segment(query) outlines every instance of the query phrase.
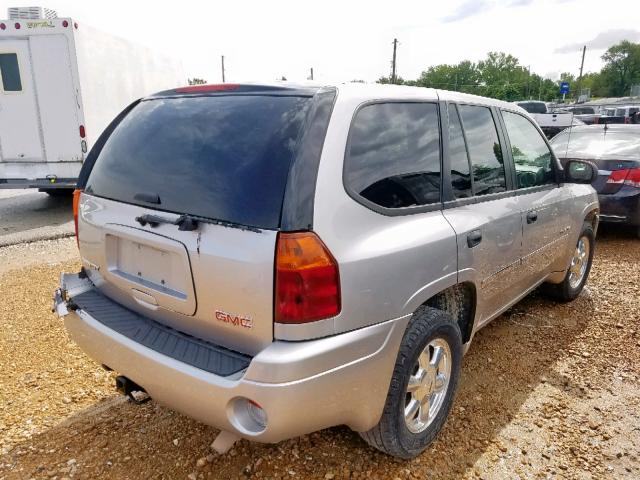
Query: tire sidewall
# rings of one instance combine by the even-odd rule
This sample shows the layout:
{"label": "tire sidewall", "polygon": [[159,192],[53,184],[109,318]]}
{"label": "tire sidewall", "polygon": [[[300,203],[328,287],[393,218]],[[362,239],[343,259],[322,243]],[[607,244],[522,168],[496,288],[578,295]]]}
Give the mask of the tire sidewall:
{"label": "tire sidewall", "polygon": [[567,271],[567,274],[565,278],[565,289],[568,297],[572,299],[576,298],[581,292],[588,279],[590,272],[595,251],[595,236],[592,227],[589,225],[585,225],[582,230],[574,247],[575,249],[577,244],[582,237],[586,237],[589,242],[589,254],[587,266],[585,273],[578,287],[572,288],[569,281],[570,271]]}
{"label": "tire sidewall", "polygon": [[[435,319],[427,323],[421,318],[411,325],[405,336],[406,343],[402,346],[408,349],[405,363],[401,365],[403,378],[400,384],[401,388],[394,393],[393,403],[393,409],[396,413],[396,421],[395,430],[400,447],[407,453],[407,457],[412,457],[420,453],[435,437],[441,429],[450,411],[459,378],[462,359],[462,347],[460,329],[445,312],[439,312]],[[452,357],[451,374],[446,395],[436,416],[429,426],[421,433],[412,433],[406,425],[404,417],[405,397],[409,379],[417,359],[429,342],[436,338],[442,338],[448,343]],[[412,342],[411,330],[418,327],[422,334],[418,341]]]}

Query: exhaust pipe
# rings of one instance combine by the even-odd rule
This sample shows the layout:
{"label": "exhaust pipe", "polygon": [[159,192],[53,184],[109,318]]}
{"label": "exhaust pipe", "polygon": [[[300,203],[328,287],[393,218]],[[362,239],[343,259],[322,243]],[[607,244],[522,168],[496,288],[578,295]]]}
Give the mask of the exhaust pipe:
{"label": "exhaust pipe", "polygon": [[139,405],[148,402],[151,398],[143,387],[140,386],[128,378],[124,376],[118,376],[115,380],[116,386],[116,390],[125,395],[133,402]]}

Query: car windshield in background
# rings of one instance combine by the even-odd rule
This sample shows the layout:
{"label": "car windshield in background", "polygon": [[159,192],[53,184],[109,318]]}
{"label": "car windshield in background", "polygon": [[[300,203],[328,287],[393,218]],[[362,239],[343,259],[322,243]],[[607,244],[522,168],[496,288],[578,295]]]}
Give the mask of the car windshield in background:
{"label": "car windshield in background", "polygon": [[631,159],[635,160],[640,159],[640,127],[629,129],[632,131],[606,131],[601,128],[570,132],[566,130],[557,135],[550,142],[557,156],[564,158],[605,159]]}
{"label": "car windshield in background", "polygon": [[529,113],[538,114],[542,114],[547,113],[547,109],[545,104],[540,102],[519,102],[518,105],[519,106]]}
{"label": "car windshield in background", "polygon": [[[117,127],[102,149],[87,183],[86,192],[97,196],[172,212],[194,215],[256,227],[278,229],[285,186],[300,131],[312,98],[295,96],[230,95],[152,99],[141,102]],[[154,205],[140,200],[158,197],[160,204]]]}

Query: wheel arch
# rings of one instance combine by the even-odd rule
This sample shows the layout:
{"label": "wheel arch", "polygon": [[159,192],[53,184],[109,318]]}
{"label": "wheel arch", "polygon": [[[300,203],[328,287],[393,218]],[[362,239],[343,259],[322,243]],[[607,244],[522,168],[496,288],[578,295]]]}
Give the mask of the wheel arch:
{"label": "wheel arch", "polygon": [[461,282],[448,287],[437,293],[424,302],[423,305],[429,306],[446,312],[452,316],[459,325],[463,343],[469,342],[472,336],[476,313],[477,305],[477,294],[475,285],[470,282]]}

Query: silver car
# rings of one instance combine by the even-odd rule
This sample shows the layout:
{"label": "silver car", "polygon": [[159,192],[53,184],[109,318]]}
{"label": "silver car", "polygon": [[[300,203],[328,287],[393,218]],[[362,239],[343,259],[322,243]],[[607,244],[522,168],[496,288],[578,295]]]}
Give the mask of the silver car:
{"label": "silver car", "polygon": [[158,93],[132,104],[110,124],[86,159],[74,200],[78,244],[83,266],[80,273],[63,275],[53,304],[74,341],[97,362],[118,372],[117,386],[136,400],[143,395],[222,430],[213,445],[223,452],[239,438],[271,443],[343,423],[359,433],[369,444],[391,455],[409,459],[424,450],[442,428],[452,404],[464,355],[477,331],[538,286],[563,302],[575,299],[586,282],[594,252],[599,206],[591,183],[598,171],[587,161],[569,161],[562,170],[543,134],[524,110],[511,103],[426,88],[352,84],[329,87],[224,84],[187,87]]}

